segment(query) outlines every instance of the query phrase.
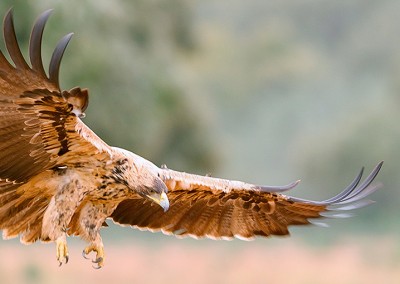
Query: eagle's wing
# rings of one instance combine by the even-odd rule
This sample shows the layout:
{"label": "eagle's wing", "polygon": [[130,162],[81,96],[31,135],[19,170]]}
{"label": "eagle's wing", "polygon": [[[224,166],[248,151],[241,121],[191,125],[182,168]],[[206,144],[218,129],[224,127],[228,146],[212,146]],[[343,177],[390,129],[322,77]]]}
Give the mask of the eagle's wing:
{"label": "eagle's wing", "polygon": [[77,88],[61,92],[58,78],[61,59],[70,39],[73,34],[68,34],[60,40],[55,49],[50,62],[48,77],[44,70],[41,55],[41,45],[44,26],[50,14],[51,10],[44,12],[37,20],[31,32],[29,51],[31,66],[26,62],[20,50],[15,33],[11,9],[4,18],[4,36],[5,44],[13,65],[6,58],[0,50],[0,190],[7,185],[24,182],[42,171],[58,165],[73,163],[77,157],[83,161],[95,154],[100,155],[107,155],[109,147],[88,128],[79,118],[87,106],[88,100],[87,91]]}
{"label": "eagle's wing", "polygon": [[298,182],[282,187],[269,187],[257,186],[236,181],[232,181],[188,174],[165,169],[160,169],[160,176],[166,184],[169,190],[170,209],[165,214],[161,208],[144,199],[130,199],[121,202],[111,216],[114,221],[120,224],[126,224],[141,229],[155,231],[161,231],[167,234],[174,234],[178,236],[191,236],[196,238],[207,237],[217,239],[229,239],[234,237],[246,239],[250,239],[256,236],[283,235],[289,234],[288,225],[300,225],[312,223],[314,218],[329,217],[345,217],[349,216],[345,211],[362,207],[372,203],[364,198],[379,188],[371,184],[383,164],[379,163],[364,182],[359,185],[363,170],[348,187],[336,196],[327,200],[320,202],[305,200],[284,195],[278,192],[292,188]]}

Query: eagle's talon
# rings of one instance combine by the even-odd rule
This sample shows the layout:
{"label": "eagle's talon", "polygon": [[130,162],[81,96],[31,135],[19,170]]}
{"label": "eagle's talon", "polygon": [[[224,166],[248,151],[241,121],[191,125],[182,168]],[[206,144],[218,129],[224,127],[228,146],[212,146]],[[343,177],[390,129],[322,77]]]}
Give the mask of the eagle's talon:
{"label": "eagle's talon", "polygon": [[92,260],[92,263],[94,263],[98,264],[103,262],[103,257],[99,257],[94,260]]}
{"label": "eagle's talon", "polygon": [[88,259],[89,259],[87,256],[88,253],[86,253],[85,248],[82,252],[82,254],[83,258]]}
{"label": "eagle's talon", "polygon": [[82,256],[86,259],[91,259],[86,256],[91,252],[96,252],[96,257],[93,261],[92,259],[92,263],[97,264],[97,266],[93,266],[93,268],[98,269],[102,267],[104,263],[104,250],[102,245],[98,246],[93,244],[84,249],[82,253]]}
{"label": "eagle's talon", "polygon": [[69,259],[67,243],[66,244],[65,236],[63,237],[61,237],[56,240],[56,256],[59,263],[59,266],[62,266],[63,263],[67,264]]}
{"label": "eagle's talon", "polygon": [[98,257],[94,260],[92,260],[92,263],[96,264],[91,266],[95,269],[99,269],[103,267],[104,261],[103,257]]}
{"label": "eagle's talon", "polygon": [[102,266],[98,264],[96,265],[98,266],[92,265],[93,268],[97,270],[101,268],[102,268]]}

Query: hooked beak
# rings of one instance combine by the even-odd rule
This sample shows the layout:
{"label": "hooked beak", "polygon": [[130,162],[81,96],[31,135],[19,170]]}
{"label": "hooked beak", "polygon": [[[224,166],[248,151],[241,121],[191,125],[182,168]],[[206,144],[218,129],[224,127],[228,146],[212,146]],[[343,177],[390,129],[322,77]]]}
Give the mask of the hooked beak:
{"label": "hooked beak", "polygon": [[169,201],[167,196],[165,192],[163,192],[160,194],[155,193],[147,195],[147,197],[162,207],[165,213],[169,208]]}

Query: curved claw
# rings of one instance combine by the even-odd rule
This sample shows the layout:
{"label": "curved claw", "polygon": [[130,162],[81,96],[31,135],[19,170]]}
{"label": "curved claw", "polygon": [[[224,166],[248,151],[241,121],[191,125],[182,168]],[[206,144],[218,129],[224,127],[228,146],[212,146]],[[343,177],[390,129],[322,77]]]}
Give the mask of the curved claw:
{"label": "curved claw", "polygon": [[87,255],[84,249],[82,252],[82,254],[83,258],[88,259],[90,259],[85,255]]}
{"label": "curved claw", "polygon": [[93,268],[97,269],[101,268],[104,264],[104,250],[102,245],[95,245],[93,244],[87,247],[82,251],[82,256],[86,259],[90,259],[86,256],[91,252],[96,252],[96,257],[93,261],[92,259],[92,263],[97,264],[96,266],[93,266]]}
{"label": "curved claw", "polygon": [[103,257],[98,257],[94,260],[92,260],[92,263],[96,264],[98,266],[93,265],[91,266],[95,269],[99,269],[103,267],[104,260]]}
{"label": "curved claw", "polygon": [[98,264],[102,262],[103,262],[103,257],[99,257],[94,260],[92,260],[92,263],[94,263]]}
{"label": "curved claw", "polygon": [[[67,264],[69,260],[69,256],[67,254],[64,258],[65,264]],[[59,260],[59,267],[62,266],[63,262],[62,260]]]}
{"label": "curved claw", "polygon": [[101,267],[98,263],[97,266],[92,265],[93,268],[97,270],[101,268],[102,268],[102,265]]}

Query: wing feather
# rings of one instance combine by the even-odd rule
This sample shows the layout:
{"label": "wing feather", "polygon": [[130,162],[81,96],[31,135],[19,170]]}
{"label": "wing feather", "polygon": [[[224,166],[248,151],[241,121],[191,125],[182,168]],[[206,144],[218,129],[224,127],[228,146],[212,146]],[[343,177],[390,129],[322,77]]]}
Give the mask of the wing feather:
{"label": "wing feather", "polygon": [[88,100],[87,91],[79,88],[61,92],[58,78],[61,60],[72,34],[65,35],[57,45],[51,58],[48,77],[45,72],[41,55],[42,38],[45,25],[50,15],[51,10],[46,11],[39,16],[31,32],[29,47],[29,55],[32,68],[26,62],[20,50],[14,28],[12,10],[10,9],[4,19],[4,35],[5,45],[14,66],[0,52],[0,180],[23,182],[43,171],[56,165],[72,163],[78,158],[81,163],[93,159],[107,159],[110,155],[110,147],[94,134],[79,118],[87,106]]}
{"label": "wing feather", "polygon": [[73,33],[68,33],[70,34],[65,35],[58,43],[52,55],[49,67],[49,80],[52,82],[59,88],[59,73],[61,61],[67,46],[72,37]]}
{"label": "wing feather", "polygon": [[[289,235],[288,227],[292,225],[303,225],[315,223],[314,219],[328,217],[347,217],[342,215],[343,210],[350,210],[365,206],[371,203],[367,200],[363,199],[376,190],[377,186],[371,184],[383,164],[379,163],[361,185],[362,170],[350,185],[335,197],[322,201],[313,201],[287,196],[280,193],[262,191],[259,186],[237,182],[230,183],[226,180],[216,179],[209,177],[202,177],[198,179],[196,175],[181,173],[165,169],[160,169],[160,175],[168,186],[168,197],[170,201],[170,208],[165,214],[161,208],[141,199],[130,199],[122,201],[117,207],[110,217],[117,223],[133,226],[144,230],[161,231],[166,234],[173,234],[179,236],[189,236],[197,238],[230,239],[235,237],[242,239],[251,239],[256,236]],[[283,187],[276,187],[278,192]],[[245,185],[238,189],[239,184]]]}
{"label": "wing feather", "polygon": [[6,47],[11,58],[15,65],[17,69],[29,69],[29,67],[24,58],[19,47],[15,32],[13,18],[12,9],[10,9],[7,13],[4,19],[4,36]]}
{"label": "wing feather", "polygon": [[44,70],[42,59],[41,52],[42,39],[45,25],[48,19],[51,14],[52,10],[48,10],[40,15],[33,28],[31,34],[30,38],[29,51],[30,60],[32,65],[32,69],[43,76],[43,78],[46,78],[46,74]]}

